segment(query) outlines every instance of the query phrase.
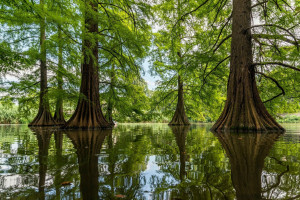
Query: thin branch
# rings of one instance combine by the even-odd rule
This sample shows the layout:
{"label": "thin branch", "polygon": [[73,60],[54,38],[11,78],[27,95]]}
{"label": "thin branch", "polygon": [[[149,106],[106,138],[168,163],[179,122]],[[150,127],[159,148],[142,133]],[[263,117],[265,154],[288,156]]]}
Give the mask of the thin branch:
{"label": "thin branch", "polygon": [[194,12],[195,12],[207,3],[209,0],[206,0],[196,8],[193,10],[187,13],[186,13],[183,15],[178,19],[173,27],[172,32],[176,26],[179,22],[184,20],[186,16],[187,16],[193,13]]}
{"label": "thin branch", "polygon": [[220,61],[208,74],[204,77],[202,85],[199,92],[199,94],[205,84],[206,82],[207,77],[214,71],[218,68],[218,66],[231,57],[232,56],[227,56],[227,57]]}
{"label": "thin branch", "polygon": [[297,45],[299,41],[296,42],[287,38],[282,35],[277,35],[261,34],[252,34],[253,39],[254,38],[269,39],[277,39],[291,44],[296,45]]}
{"label": "thin branch", "polygon": [[230,34],[230,35],[224,38],[217,46],[213,51],[213,53],[215,53],[223,43],[227,40],[232,37],[232,34]]}
{"label": "thin branch", "polygon": [[251,9],[263,4],[268,3],[268,0],[262,2],[260,2],[256,4],[255,3],[252,7],[251,5]]}
{"label": "thin branch", "polygon": [[247,31],[247,30],[258,27],[267,27],[265,26],[275,27],[280,29],[288,33],[294,40],[296,44],[294,45],[296,45],[298,50],[299,50],[299,45],[297,40],[295,36],[288,30],[278,25],[274,24],[262,24],[260,25],[256,25],[249,27],[244,30],[245,34]]}
{"label": "thin branch", "polygon": [[265,74],[261,72],[254,72],[261,75],[268,79],[272,80],[282,92],[279,94],[275,96],[270,99],[263,102],[264,103],[266,103],[273,100],[278,97],[282,95],[285,95],[285,92],[281,85],[277,82],[277,80],[269,76],[268,76]]}
{"label": "thin branch", "polygon": [[252,66],[263,65],[278,65],[288,68],[298,71],[300,71],[300,69],[290,65],[278,62],[263,62],[261,63],[253,63]]}

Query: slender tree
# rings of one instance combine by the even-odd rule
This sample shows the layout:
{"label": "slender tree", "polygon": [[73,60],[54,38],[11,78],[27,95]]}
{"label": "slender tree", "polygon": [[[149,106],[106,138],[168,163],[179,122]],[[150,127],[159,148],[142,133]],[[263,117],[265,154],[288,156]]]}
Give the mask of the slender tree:
{"label": "slender tree", "polygon": [[46,23],[44,15],[44,0],[40,0],[40,96],[39,109],[37,114],[33,121],[28,125],[31,126],[52,126],[57,125],[52,117],[50,110],[49,102],[47,94],[47,78],[46,49]]}

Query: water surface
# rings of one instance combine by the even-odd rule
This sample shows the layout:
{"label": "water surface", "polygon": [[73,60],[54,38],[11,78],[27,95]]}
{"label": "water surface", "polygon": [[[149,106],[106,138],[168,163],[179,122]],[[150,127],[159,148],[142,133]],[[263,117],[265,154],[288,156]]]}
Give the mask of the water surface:
{"label": "water surface", "polygon": [[187,127],[170,127],[165,124],[118,124],[113,130],[93,131],[62,131],[51,128],[43,128],[31,129],[23,125],[0,125],[0,199],[129,199],[178,199],[242,199],[300,199],[300,124],[282,124],[288,130],[284,135],[276,134],[214,134],[209,131],[211,124],[194,125]]}

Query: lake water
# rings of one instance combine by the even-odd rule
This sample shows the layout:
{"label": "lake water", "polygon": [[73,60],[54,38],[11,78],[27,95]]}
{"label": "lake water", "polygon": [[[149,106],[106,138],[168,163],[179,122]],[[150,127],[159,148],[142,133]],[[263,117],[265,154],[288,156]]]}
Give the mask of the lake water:
{"label": "lake water", "polygon": [[88,200],[105,199],[159,199],[163,200],[214,199],[239,199],[243,200],[268,199],[300,199],[300,124],[282,124],[288,131],[284,134],[214,134],[209,131],[211,124],[199,124],[188,127],[170,127],[165,124],[118,124],[113,130],[93,131],[62,131],[51,128],[44,128],[30,129],[24,125],[0,125],[0,199],[84,199]]}

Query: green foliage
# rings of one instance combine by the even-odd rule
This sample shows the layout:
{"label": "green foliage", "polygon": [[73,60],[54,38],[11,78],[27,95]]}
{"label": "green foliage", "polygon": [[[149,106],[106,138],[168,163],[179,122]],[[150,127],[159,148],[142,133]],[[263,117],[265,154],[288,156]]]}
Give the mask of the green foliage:
{"label": "green foliage", "polygon": [[300,116],[295,115],[291,114],[289,115],[287,115],[279,117],[277,121],[281,123],[299,123],[300,121]]}

